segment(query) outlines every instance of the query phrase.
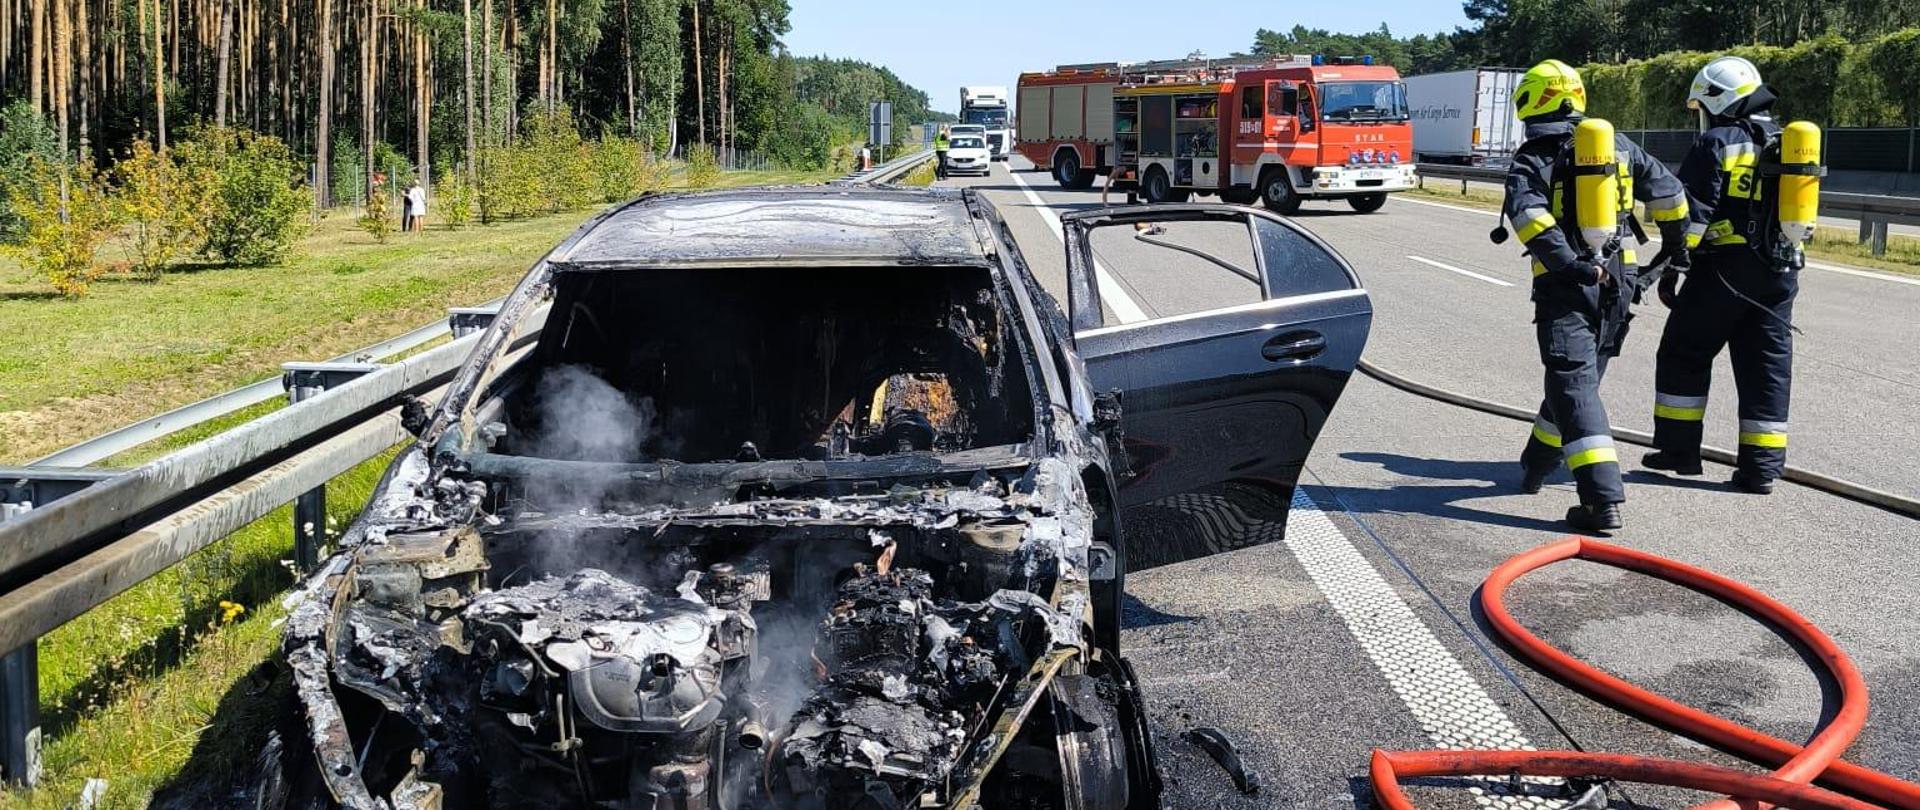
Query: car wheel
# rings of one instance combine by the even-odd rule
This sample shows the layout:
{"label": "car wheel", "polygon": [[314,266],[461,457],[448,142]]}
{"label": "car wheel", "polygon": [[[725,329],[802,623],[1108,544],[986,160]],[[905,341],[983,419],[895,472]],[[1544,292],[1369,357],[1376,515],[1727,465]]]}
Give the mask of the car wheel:
{"label": "car wheel", "polygon": [[1062,153],[1060,160],[1056,162],[1055,175],[1062,189],[1079,190],[1091,187],[1094,178],[1092,172],[1084,171],[1077,158],[1077,154],[1070,150]]}
{"label": "car wheel", "polygon": [[1286,169],[1275,167],[1265,171],[1261,178],[1259,192],[1261,203],[1272,211],[1285,215],[1295,214],[1300,210],[1301,200],[1293,188]]}
{"label": "car wheel", "polygon": [[1354,211],[1361,213],[1370,213],[1380,210],[1388,199],[1385,192],[1348,197],[1347,202]]}

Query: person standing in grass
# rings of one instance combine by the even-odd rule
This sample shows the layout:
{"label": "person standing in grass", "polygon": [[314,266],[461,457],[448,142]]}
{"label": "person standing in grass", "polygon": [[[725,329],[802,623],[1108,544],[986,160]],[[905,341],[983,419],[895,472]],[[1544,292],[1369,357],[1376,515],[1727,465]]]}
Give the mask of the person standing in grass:
{"label": "person standing in grass", "polygon": [[407,191],[405,197],[405,208],[408,219],[405,229],[411,232],[424,232],[424,217],[426,213],[426,193],[420,182],[416,180]]}

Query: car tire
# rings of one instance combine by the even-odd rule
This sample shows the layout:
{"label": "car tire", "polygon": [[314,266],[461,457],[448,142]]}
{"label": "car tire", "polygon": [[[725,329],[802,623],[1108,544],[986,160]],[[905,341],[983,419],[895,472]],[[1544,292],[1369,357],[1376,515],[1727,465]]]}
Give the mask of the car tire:
{"label": "car tire", "polygon": [[1091,187],[1094,181],[1094,173],[1086,170],[1081,165],[1075,152],[1068,150],[1062,153],[1060,158],[1055,164],[1054,174],[1060,186],[1065,189],[1074,190],[1083,190]]}
{"label": "car tire", "polygon": [[1152,204],[1175,203],[1184,201],[1187,197],[1185,190],[1174,188],[1165,170],[1158,165],[1149,167],[1142,180],[1140,193],[1145,202]]}
{"label": "car tire", "polygon": [[1272,167],[1262,173],[1259,188],[1259,195],[1261,203],[1270,210],[1283,215],[1293,215],[1299,211],[1302,200],[1291,184],[1288,173],[1284,168]]}
{"label": "car tire", "polygon": [[1365,214],[1376,212],[1383,207],[1387,199],[1387,194],[1383,192],[1354,196],[1347,198],[1347,202],[1354,211]]}

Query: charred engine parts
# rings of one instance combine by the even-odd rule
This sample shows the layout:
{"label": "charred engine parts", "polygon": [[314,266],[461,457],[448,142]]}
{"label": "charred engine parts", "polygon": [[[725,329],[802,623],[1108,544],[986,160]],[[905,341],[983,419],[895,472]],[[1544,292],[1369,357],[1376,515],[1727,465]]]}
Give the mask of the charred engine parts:
{"label": "charred engine parts", "polygon": [[861,796],[858,807],[879,810],[921,806],[918,797],[952,770],[969,723],[992,698],[1002,668],[994,653],[968,633],[990,619],[986,606],[939,603],[932,598],[934,580],[927,572],[914,569],[869,572],[863,565],[838,589],[838,600],[821,624],[815,656],[825,677],[789,725],[780,751],[789,788],[795,793],[819,798]]}

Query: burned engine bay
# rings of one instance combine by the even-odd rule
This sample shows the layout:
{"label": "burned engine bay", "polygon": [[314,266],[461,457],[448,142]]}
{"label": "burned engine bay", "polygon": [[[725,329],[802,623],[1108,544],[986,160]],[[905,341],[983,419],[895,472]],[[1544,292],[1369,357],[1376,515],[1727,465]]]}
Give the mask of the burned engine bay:
{"label": "burned engine bay", "polygon": [[[687,308],[653,295],[647,284],[702,285],[695,276],[636,281],[633,274],[562,275],[542,342],[473,410],[475,426],[434,449],[404,454],[344,546],[296,601],[286,642],[313,755],[331,798],[348,807],[818,808],[1049,807],[1052,731],[1022,726],[1059,702],[1060,679],[1089,669],[1089,557],[1094,531],[1079,461],[1070,453],[1035,454],[1033,397],[984,278],[916,269],[838,286],[766,273],[752,296],[736,277],[696,295],[728,291],[737,329],[693,331]],[[1083,774],[1090,787],[1126,795],[1124,762],[1117,775]]]}

